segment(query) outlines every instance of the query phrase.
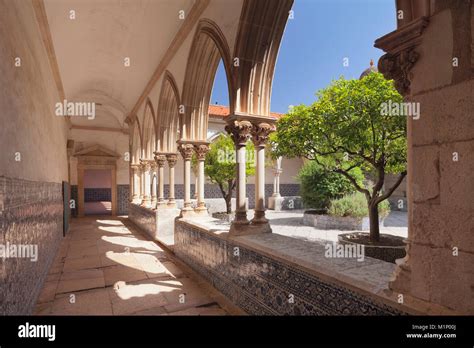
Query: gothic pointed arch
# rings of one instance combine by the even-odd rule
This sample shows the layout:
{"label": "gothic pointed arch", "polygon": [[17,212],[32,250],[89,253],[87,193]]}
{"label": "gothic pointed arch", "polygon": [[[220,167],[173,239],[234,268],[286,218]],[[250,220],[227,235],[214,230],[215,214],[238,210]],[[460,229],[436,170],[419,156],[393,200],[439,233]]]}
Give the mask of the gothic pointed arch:
{"label": "gothic pointed arch", "polygon": [[181,114],[179,113],[180,97],[178,89],[173,75],[167,70],[164,75],[159,98],[157,111],[158,141],[157,151],[164,152],[176,152],[176,141],[179,140],[182,130],[182,125]]}
{"label": "gothic pointed arch", "polygon": [[156,147],[156,119],[154,109],[151,101],[148,97],[144,109],[144,114],[142,127],[143,142],[142,147],[143,145],[143,156],[148,159],[153,159],[153,153]]}
{"label": "gothic pointed arch", "polygon": [[131,132],[132,136],[131,137],[131,144],[130,142],[131,150],[131,163],[134,164],[138,164],[140,159],[143,155],[142,151],[143,145],[142,136],[140,124],[138,117],[134,117],[133,120]]}
{"label": "gothic pointed arch", "polygon": [[239,60],[239,67],[234,70],[234,77],[236,96],[236,112],[267,116],[270,116],[270,101],[273,78],[277,57],[282,37],[293,2],[293,0],[283,0],[279,1],[267,0],[245,0],[243,6],[234,53],[234,58]]}
{"label": "gothic pointed arch", "polygon": [[234,91],[232,75],[230,50],[224,35],[216,23],[208,19],[202,19],[198,24],[189,55],[186,70],[183,89],[182,102],[185,108],[182,139],[201,140],[205,140],[207,136],[208,114],[209,103],[211,95],[214,79],[220,59],[222,59],[226,73],[228,85],[230,110],[234,110],[233,90]]}

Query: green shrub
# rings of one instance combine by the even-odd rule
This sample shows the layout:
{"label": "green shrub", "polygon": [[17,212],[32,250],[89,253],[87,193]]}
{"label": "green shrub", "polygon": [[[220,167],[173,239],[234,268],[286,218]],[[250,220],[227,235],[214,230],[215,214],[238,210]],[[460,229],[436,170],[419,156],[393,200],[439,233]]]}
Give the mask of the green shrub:
{"label": "green shrub", "polygon": [[[363,193],[357,192],[352,194],[346,195],[341,198],[331,200],[328,211],[328,214],[333,216],[346,217],[348,216],[353,217],[360,218],[368,216],[368,209],[366,197]],[[388,201],[385,200],[378,204],[379,218],[383,218],[387,216],[390,212],[390,206]]]}
{"label": "green shrub", "polygon": [[[297,177],[301,185],[300,190],[301,196],[306,207],[310,208],[323,209],[328,208],[331,199],[339,198],[346,194],[355,192],[355,188],[346,177],[338,173],[326,171],[323,167],[314,161],[308,161],[301,169]],[[352,176],[357,180],[358,184],[362,185],[364,178],[362,171],[358,168],[356,168],[351,171]]]}

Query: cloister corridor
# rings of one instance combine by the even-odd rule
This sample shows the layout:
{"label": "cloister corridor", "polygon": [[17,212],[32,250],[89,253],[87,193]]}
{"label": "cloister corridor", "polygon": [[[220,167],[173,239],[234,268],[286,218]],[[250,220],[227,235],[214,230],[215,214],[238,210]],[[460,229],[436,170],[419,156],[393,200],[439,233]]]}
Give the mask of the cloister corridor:
{"label": "cloister corridor", "polygon": [[69,234],[62,241],[55,259],[50,269],[34,311],[34,315],[224,315],[240,313],[231,304],[199,279],[183,265],[178,266],[174,257],[144,236],[124,218],[104,216],[79,218],[72,221]]}
{"label": "cloister corridor", "polygon": [[[329,1],[281,0],[0,0],[0,315],[168,315],[337,316],[474,315],[474,22],[474,0],[395,0],[381,9],[390,14],[392,27],[382,27],[367,14],[368,2],[346,1],[360,13]],[[300,172],[308,163],[319,164],[325,175],[342,174],[353,190],[318,199],[325,209],[306,205]],[[329,213],[329,205],[353,195],[362,194],[363,207]],[[383,100],[362,86],[370,79],[391,89]],[[347,16],[373,26],[362,36],[355,24],[334,25],[333,19],[345,21]],[[383,226],[377,208],[385,202],[393,212],[390,226]],[[350,87],[340,97],[330,92],[339,81]],[[400,243],[384,245],[379,233],[392,234]],[[319,47],[321,40],[344,51],[332,54]],[[342,121],[332,122],[325,111],[326,105]],[[356,37],[371,49],[362,57]],[[299,49],[306,48],[324,61],[319,63]],[[324,16],[329,22],[325,25],[306,14]],[[347,172],[360,169],[360,182]],[[293,99],[276,110],[283,96]],[[300,65],[294,57],[303,58],[312,68]],[[355,241],[345,231],[357,233],[362,237]],[[334,127],[345,133],[336,139]],[[229,174],[219,181],[212,174]],[[364,60],[364,70],[354,68]],[[327,169],[335,163],[345,168]]]}

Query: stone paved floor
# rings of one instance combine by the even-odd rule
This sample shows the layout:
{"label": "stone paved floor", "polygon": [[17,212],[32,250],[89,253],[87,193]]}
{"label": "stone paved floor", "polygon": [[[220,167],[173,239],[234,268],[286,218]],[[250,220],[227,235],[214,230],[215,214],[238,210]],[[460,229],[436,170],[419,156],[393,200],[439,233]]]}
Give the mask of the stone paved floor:
{"label": "stone paved floor", "polygon": [[[273,233],[310,241],[337,241],[338,234],[345,233],[351,231],[329,230],[322,230],[309,226],[303,225],[303,216],[304,210],[282,211],[278,212],[267,209],[266,216],[270,221]],[[385,219],[384,224],[381,228],[381,233],[385,233],[405,237],[407,237],[408,231],[407,226],[407,213],[405,212],[394,211]],[[253,216],[253,210],[250,210],[248,214],[250,220]]]}
{"label": "stone paved floor", "polygon": [[70,232],[63,241],[44,285],[35,310],[36,315],[220,315],[227,315],[226,305],[220,305],[222,299],[201,282],[187,275],[173,261],[172,257],[153,242],[148,240],[133,228],[126,227],[120,219],[107,217],[73,219],[70,228]]}

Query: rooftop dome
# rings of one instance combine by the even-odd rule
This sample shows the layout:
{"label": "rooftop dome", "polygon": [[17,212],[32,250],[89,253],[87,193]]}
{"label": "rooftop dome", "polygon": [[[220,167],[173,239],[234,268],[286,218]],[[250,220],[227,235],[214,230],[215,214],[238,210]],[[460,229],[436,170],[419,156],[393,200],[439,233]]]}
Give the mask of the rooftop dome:
{"label": "rooftop dome", "polygon": [[377,68],[374,65],[374,63],[372,59],[371,58],[369,68],[365,69],[360,76],[359,80],[366,76],[370,73],[374,72],[378,72]]}

